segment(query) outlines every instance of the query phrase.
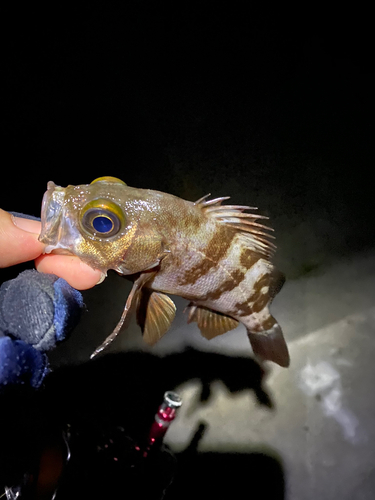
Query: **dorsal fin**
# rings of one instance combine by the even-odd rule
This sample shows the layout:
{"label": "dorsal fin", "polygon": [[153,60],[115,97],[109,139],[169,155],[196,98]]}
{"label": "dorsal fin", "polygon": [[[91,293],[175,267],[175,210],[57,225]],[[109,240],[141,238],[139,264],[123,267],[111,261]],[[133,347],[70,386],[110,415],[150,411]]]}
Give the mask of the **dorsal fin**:
{"label": "dorsal fin", "polygon": [[207,200],[210,195],[210,193],[194,203],[209,217],[213,217],[219,222],[227,225],[231,228],[241,233],[243,237],[248,239],[249,246],[251,246],[262,255],[270,259],[277,248],[270,240],[276,238],[265,231],[273,231],[273,228],[256,222],[256,220],[263,219],[268,219],[268,217],[261,215],[252,213],[244,212],[246,210],[257,210],[257,207],[251,207],[243,205],[221,205],[222,201],[229,199],[231,197],[223,197]]}

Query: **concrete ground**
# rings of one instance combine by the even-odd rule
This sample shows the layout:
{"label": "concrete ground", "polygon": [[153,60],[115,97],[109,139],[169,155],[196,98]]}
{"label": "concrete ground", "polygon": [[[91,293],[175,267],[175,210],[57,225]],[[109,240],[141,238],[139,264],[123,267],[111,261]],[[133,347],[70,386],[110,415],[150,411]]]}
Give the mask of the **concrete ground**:
{"label": "concrete ground", "polygon": [[[350,262],[342,263],[328,270],[324,275],[313,278],[305,278],[288,283],[274,306],[275,315],[282,323],[288,339],[292,363],[288,371],[272,365],[265,385],[276,407],[272,410],[262,407],[248,391],[232,396],[220,382],[213,388],[213,398],[209,405],[197,408],[192,414],[190,409],[199,389],[199,382],[185,384],[181,391],[186,404],[167,439],[176,449],[184,446],[200,419],[207,422],[209,427],[200,444],[201,451],[228,450],[241,452],[267,449],[280,458],[285,475],[286,499],[297,500],[319,498],[374,499],[375,484],[374,467],[375,459],[373,418],[375,406],[370,382],[375,379],[373,362],[375,323],[375,259],[373,255],[363,255]],[[236,341],[234,333],[216,347],[221,352],[230,353],[234,345],[245,354],[246,348],[240,330]],[[292,297],[301,299],[292,301]]]}
{"label": "concrete ground", "polygon": [[[374,466],[375,460],[373,415],[375,410],[372,388],[375,372],[373,360],[375,325],[375,257],[373,252],[366,252],[340,261],[314,274],[287,281],[272,307],[273,313],[282,326],[290,349],[291,365],[287,370],[269,363],[262,387],[269,404],[263,404],[251,387],[233,391],[219,375],[210,385],[210,396],[201,401],[202,381],[198,378],[190,379],[175,388],[182,396],[184,403],[175,421],[168,432],[166,441],[178,455],[188,447],[200,424],[204,424],[204,432],[197,446],[198,457],[227,456],[232,464],[241,459],[242,467],[236,464],[235,471],[242,471],[250,457],[268,457],[278,467],[276,475],[268,462],[265,470],[256,468],[250,460],[251,469],[277,483],[266,498],[284,498],[288,500],[303,500],[319,498],[374,499],[375,483]],[[142,342],[139,330],[133,322],[111,347],[111,351],[145,350],[159,356],[181,352],[187,347],[228,357],[233,360],[232,370],[244,373],[241,358],[252,358],[252,353],[243,327],[210,341],[202,338],[195,324],[187,325],[183,310],[185,302],[177,297],[178,313],[173,327],[153,349],[146,348]],[[99,288],[86,294],[87,312],[70,340],[53,353],[52,360],[56,365],[87,360],[94,347],[111,328],[109,318],[115,323],[130,285],[118,276],[111,275]],[[229,466],[223,466],[230,478],[234,473]],[[103,334],[87,337],[94,330]],[[234,495],[236,488],[231,484],[230,490]],[[223,484],[218,491],[226,491]],[[250,373],[252,361],[248,359]],[[212,470],[212,480],[217,481]],[[260,495],[265,485],[259,488]],[[87,342],[82,343],[83,334]]]}

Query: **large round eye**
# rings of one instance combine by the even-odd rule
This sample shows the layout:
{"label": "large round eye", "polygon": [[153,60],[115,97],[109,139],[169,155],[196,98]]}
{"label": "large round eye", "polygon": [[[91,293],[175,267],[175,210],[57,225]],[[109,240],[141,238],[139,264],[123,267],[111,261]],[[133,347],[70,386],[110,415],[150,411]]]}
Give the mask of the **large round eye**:
{"label": "large round eye", "polygon": [[124,216],[121,208],[117,205],[107,200],[101,199],[96,199],[84,206],[81,212],[81,223],[83,228],[93,236],[108,237],[116,235],[124,225]]}

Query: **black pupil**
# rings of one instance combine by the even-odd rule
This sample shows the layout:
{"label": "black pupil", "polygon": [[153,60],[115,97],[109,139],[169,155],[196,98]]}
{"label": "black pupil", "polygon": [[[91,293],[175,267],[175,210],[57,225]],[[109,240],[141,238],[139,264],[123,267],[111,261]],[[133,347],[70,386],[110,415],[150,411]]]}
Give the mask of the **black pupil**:
{"label": "black pupil", "polygon": [[95,230],[100,233],[106,233],[110,232],[113,228],[114,225],[112,220],[110,218],[103,216],[97,216],[92,220],[92,224]]}

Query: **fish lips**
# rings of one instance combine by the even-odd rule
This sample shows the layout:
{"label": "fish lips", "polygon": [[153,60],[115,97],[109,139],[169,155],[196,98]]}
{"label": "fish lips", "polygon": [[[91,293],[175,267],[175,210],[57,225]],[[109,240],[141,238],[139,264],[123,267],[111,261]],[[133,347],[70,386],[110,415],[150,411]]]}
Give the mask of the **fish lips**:
{"label": "fish lips", "polygon": [[65,189],[57,185],[50,180],[47,185],[47,190],[43,197],[41,213],[41,222],[42,226],[40,235],[39,236],[39,241],[46,245],[44,253],[49,253],[53,251],[56,253],[59,249],[59,253],[70,251],[63,243],[62,245],[64,214],[64,209]]}

